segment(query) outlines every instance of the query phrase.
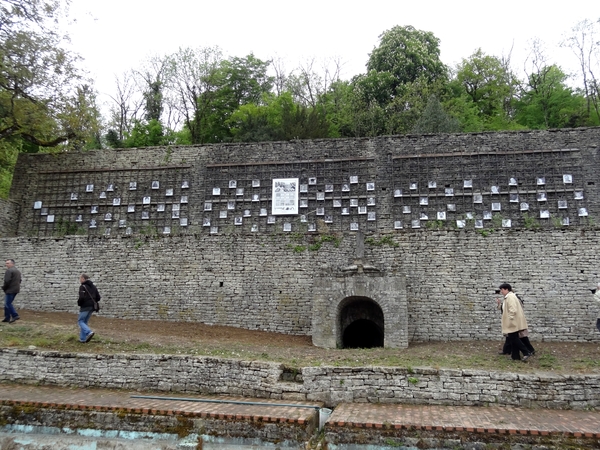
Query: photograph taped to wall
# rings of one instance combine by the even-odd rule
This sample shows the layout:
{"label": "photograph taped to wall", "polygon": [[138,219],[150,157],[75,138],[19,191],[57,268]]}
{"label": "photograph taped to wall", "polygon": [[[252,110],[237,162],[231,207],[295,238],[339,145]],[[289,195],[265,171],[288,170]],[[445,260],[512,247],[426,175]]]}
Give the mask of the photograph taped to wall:
{"label": "photograph taped to wall", "polygon": [[106,199],[107,197],[107,195],[105,191],[102,191],[99,196],[100,199]]}
{"label": "photograph taped to wall", "polygon": [[[582,200],[584,197],[583,191],[575,191],[574,194],[574,199],[577,200]],[[41,206],[41,203],[40,204]]]}
{"label": "photograph taped to wall", "polygon": [[127,211],[128,213],[132,213],[135,212],[135,205],[133,204],[129,204],[128,207]]}
{"label": "photograph taped to wall", "polygon": [[157,211],[160,212],[164,212],[165,210],[165,205],[164,203],[161,203],[157,204]]}
{"label": "photograph taped to wall", "polygon": [[40,201],[35,201],[34,204],[33,209],[41,209],[42,207],[42,202]]}
{"label": "photograph taped to wall", "polygon": [[164,195],[169,196],[173,196],[173,194],[174,192],[172,188],[168,188],[170,189],[166,189],[166,194]]}
{"label": "photograph taped to wall", "polygon": [[299,200],[298,194],[299,178],[284,178],[280,179],[273,179],[272,196],[272,215],[294,215],[298,214],[298,198]]}

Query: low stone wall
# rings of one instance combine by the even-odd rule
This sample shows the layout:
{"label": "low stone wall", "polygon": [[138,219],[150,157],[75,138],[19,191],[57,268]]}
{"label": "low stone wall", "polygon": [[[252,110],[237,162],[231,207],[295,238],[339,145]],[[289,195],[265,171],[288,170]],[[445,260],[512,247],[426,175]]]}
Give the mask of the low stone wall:
{"label": "low stone wall", "polygon": [[343,402],[369,402],[483,406],[488,404],[565,409],[597,408],[600,404],[600,374],[564,375],[544,373],[524,374],[453,369],[373,367],[307,367],[300,370],[301,376],[288,377],[292,371],[277,363],[255,362],[203,357],[164,355],[102,355],[2,349],[0,353],[0,382],[37,383],[65,386],[138,389],[168,392],[239,395],[261,398],[320,401],[331,407]]}
{"label": "low stone wall", "polygon": [[[203,442],[215,444],[248,445],[258,442],[278,443],[281,448],[300,448],[302,444],[310,440],[316,430],[318,413],[314,412],[312,419],[304,424],[291,421],[271,422],[254,417],[218,417],[218,414],[174,414],[170,411],[143,412],[126,409],[107,409],[99,412],[96,407],[72,409],[70,405],[55,407],[45,405],[5,402],[0,408],[0,419],[3,423],[0,429],[0,448],[23,448],[14,445],[11,434],[21,430],[28,433],[35,433],[39,436],[53,435],[57,438],[53,448],[61,441],[60,436],[73,436],[73,430],[81,431],[74,436],[94,438],[86,447],[82,441],[66,442],[62,448],[109,448],[109,443],[113,444],[110,448],[153,448],[167,449],[186,448],[202,448]],[[36,436],[27,435],[31,448],[47,449],[51,447],[40,444],[34,447]],[[5,435],[5,439],[1,440],[2,432],[13,432]],[[147,447],[139,443],[145,439]],[[110,440],[121,437],[120,442]]]}

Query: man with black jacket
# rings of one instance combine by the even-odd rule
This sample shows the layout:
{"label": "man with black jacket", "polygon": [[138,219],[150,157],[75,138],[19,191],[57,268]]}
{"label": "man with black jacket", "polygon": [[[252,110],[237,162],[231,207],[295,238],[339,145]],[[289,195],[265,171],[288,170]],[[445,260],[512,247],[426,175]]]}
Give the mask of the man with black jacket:
{"label": "man with black jacket", "polygon": [[21,278],[21,273],[15,266],[15,261],[12,259],[7,259],[5,262],[7,269],[4,276],[4,280],[2,288],[5,293],[4,312],[4,318],[1,322],[7,322],[12,323],[20,318],[13,305],[13,302],[16,296],[20,292]]}
{"label": "man with black jacket", "polygon": [[78,324],[80,328],[80,337],[79,339],[81,343],[86,343],[91,340],[95,333],[89,328],[88,323],[95,309],[95,304],[100,301],[101,297],[97,289],[87,274],[81,274],[80,279],[79,278],[81,284],[79,289],[78,306],[80,307],[80,311],[78,319]]}

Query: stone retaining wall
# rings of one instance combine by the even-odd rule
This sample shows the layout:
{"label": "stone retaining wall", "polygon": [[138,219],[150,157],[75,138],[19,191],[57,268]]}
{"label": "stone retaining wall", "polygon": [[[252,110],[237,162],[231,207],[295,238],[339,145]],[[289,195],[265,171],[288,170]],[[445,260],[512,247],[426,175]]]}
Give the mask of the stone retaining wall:
{"label": "stone retaining wall", "polygon": [[[322,326],[331,330],[337,327],[338,306],[347,294],[329,290],[345,280],[343,268],[351,264],[355,246],[354,237],[342,237],[338,245],[327,241],[317,250],[296,251],[294,247],[301,244],[292,236],[245,236],[213,239],[209,236],[109,239],[81,237],[0,239],[0,259],[14,257],[23,275],[22,291],[15,300],[17,308],[51,311],[77,311],[76,301],[79,273],[89,273],[103,296],[101,314],[111,317],[189,321],[301,335],[313,335],[313,311],[331,311],[332,319]],[[600,232],[574,230],[545,232],[515,231],[495,231],[486,237],[475,232],[443,231],[388,236],[388,245],[365,245],[365,260],[373,263],[381,272],[379,276],[383,285],[391,285],[392,278],[402,274],[406,279],[404,308],[392,295],[385,319],[385,324],[406,322],[408,341],[501,339],[500,318],[493,291],[500,283],[508,281],[523,298],[533,341],[599,341],[600,335],[595,328],[597,308],[590,291],[600,278],[596,255],[600,252]]]}
{"label": "stone retaining wall", "polygon": [[261,398],[318,401],[324,402],[326,406],[334,406],[341,402],[364,402],[486,406],[488,404],[565,409],[597,408],[600,404],[600,375],[561,375],[545,373],[524,374],[453,369],[370,367],[307,367],[301,369],[301,376],[292,381],[283,381],[285,370],[282,364],[201,357],[156,355],[98,355],[2,349],[0,353],[0,366],[4,368],[0,376],[0,381],[68,386],[154,390],[164,392],[240,395]]}
{"label": "stone retaining wall", "polygon": [[15,202],[3,199],[0,198],[0,237],[8,237],[15,236],[16,234],[19,218],[19,205]]}

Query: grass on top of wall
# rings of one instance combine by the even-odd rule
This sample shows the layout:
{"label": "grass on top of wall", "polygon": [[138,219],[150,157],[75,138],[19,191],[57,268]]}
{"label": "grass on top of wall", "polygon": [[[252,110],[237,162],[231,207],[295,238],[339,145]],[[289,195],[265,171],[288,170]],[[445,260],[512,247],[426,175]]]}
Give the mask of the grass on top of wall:
{"label": "grass on top of wall", "polygon": [[161,354],[206,356],[281,363],[288,367],[297,368],[312,366],[387,366],[408,368],[420,367],[530,372],[537,371],[557,373],[600,373],[600,349],[597,343],[567,342],[537,342],[533,332],[530,337],[537,353],[529,362],[512,361],[510,357],[497,354],[503,341],[500,333],[497,341],[464,341],[411,343],[407,349],[374,348],[370,349],[324,349],[313,346],[309,336],[297,336],[188,322],[132,320],[109,318],[94,314],[89,324],[96,334],[90,343],[82,344],[78,340],[77,313],[53,313],[21,310],[21,319],[12,324],[2,323],[0,327],[0,347],[102,354]]}

